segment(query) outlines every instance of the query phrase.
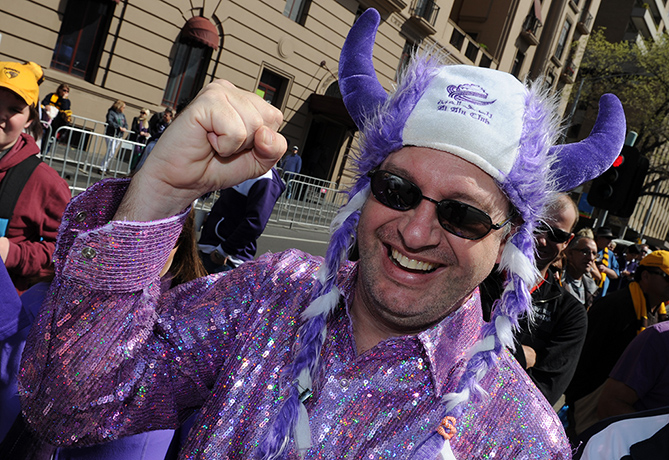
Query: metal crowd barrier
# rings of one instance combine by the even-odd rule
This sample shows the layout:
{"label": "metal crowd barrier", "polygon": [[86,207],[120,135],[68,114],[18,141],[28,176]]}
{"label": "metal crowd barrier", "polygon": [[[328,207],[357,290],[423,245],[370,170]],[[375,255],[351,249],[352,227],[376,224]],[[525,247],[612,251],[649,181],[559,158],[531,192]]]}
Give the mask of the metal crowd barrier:
{"label": "metal crowd barrier", "polygon": [[79,116],[73,114],[71,118],[72,120],[72,126],[89,131],[93,132],[97,132],[104,135],[107,125],[107,123],[99,120],[91,119]]}
{"label": "metal crowd barrier", "polygon": [[[331,222],[339,208],[347,201],[346,195],[339,190],[336,183],[304,175],[287,172],[283,175],[286,182],[286,189],[275,205],[269,222],[286,225],[290,228],[294,226],[304,226],[313,230],[328,231]],[[214,192],[194,202],[194,207],[196,211],[196,229],[200,227],[219,196],[219,192]]]}
{"label": "metal crowd barrier", "polygon": [[288,172],[283,175],[286,182],[286,189],[274,207],[274,211],[270,220],[279,223],[287,224],[291,228],[295,225],[302,225],[315,229],[328,230],[331,222],[340,207],[346,203],[347,197],[337,186],[334,182],[294,173]]}
{"label": "metal crowd barrier", "polygon": [[[58,129],[56,135],[52,137],[55,141],[48,144],[46,149],[42,154],[43,161],[56,170],[67,181],[74,196],[83,191],[95,182],[107,177],[123,177],[130,174],[130,164],[135,146],[143,147],[143,144],[89,131],[85,129],[63,126]],[[102,163],[109,149],[113,149],[114,154],[108,164],[105,173],[101,169]]]}

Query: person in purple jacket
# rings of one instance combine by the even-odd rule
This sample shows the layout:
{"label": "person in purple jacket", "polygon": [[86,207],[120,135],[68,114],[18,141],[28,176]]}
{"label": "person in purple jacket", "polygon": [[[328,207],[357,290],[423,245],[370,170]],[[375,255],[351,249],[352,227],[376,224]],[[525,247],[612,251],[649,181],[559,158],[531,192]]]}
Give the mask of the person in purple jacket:
{"label": "person in purple jacket", "polygon": [[[333,221],[325,260],[296,250],[270,254],[231,270],[184,284],[161,295],[155,283],[191,202],[205,193],[230,187],[269,171],[286,149],[282,113],[259,97],[220,80],[209,84],[164,133],[145,165],[133,179],[106,181],[77,196],[66,212],[55,255],[57,277],[25,350],[20,389],[26,419],[41,435],[58,444],[86,444],[154,429],[176,427],[194,407],[200,412],[181,453],[181,458],[226,459],[371,458],[375,459],[570,458],[571,449],[555,412],[511,355],[513,324],[531,310],[529,289],[536,281],[534,232],[555,192],[568,190],[608,169],[622,147],[625,135],[624,113],[616,96],[604,95],[593,136],[575,145],[552,146],[558,135],[555,105],[538,84],[526,86],[511,75],[491,69],[462,65],[440,65],[437,59],[414,59],[391,96],[376,79],[371,52],[381,15],[369,8],[356,21],[341,51],[339,83],[345,105],[363,133],[350,197]],[[482,321],[478,286],[498,261],[510,280],[488,323]],[[359,262],[345,260],[357,241]]]}
{"label": "person in purple jacket", "polygon": [[204,266],[210,274],[235,268],[247,261],[253,260],[257,248],[256,241],[265,229],[276,202],[285,189],[285,185],[273,167],[263,175],[246,181],[233,187],[221,191],[218,199],[212,208],[204,224],[198,245]]}

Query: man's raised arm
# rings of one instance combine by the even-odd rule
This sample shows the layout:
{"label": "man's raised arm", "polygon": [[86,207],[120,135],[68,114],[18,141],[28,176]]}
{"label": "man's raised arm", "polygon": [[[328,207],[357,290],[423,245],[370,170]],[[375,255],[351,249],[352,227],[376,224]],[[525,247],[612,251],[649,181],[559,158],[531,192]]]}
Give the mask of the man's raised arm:
{"label": "man's raised arm", "polygon": [[149,221],[169,217],[181,211],[193,201],[208,192],[233,186],[246,180],[263,174],[277,162],[286,149],[286,139],[277,133],[283,120],[281,112],[258,96],[239,89],[227,81],[218,80],[205,87],[193,102],[178,116],[161,137],[144,166],[134,178],[113,220]]}

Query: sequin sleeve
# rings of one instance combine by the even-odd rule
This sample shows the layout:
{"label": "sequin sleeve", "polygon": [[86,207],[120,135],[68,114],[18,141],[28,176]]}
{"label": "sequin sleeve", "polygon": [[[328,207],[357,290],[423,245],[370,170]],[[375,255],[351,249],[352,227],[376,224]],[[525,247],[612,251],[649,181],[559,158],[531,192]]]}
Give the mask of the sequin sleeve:
{"label": "sequin sleeve", "polygon": [[[28,422],[52,444],[92,444],[147,430],[174,428],[209,395],[228,344],[234,336],[235,321],[208,306],[211,285],[219,278],[203,278],[160,297],[159,273],[180,232],[184,215],[149,223],[109,222],[125,191],[128,182],[112,181],[94,187],[75,199],[65,212],[56,249],[56,276],[32,330],[24,352],[20,380],[22,407]],[[199,341],[197,354],[183,347],[182,331],[177,331],[182,323],[206,332],[206,340]],[[189,305],[204,305],[203,312],[196,313],[183,307],[185,298]],[[190,324],[190,320],[205,321],[204,327]],[[216,324],[205,323],[213,316],[217,317]]]}

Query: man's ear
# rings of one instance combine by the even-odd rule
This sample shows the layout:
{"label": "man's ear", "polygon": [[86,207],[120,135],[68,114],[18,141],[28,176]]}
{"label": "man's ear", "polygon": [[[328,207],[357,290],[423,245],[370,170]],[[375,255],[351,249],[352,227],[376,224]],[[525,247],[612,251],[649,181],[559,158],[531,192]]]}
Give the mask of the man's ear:
{"label": "man's ear", "polygon": [[508,239],[511,237],[511,233],[510,233],[500,241],[500,244],[498,252],[496,259],[495,264],[499,264],[501,262],[501,258],[506,244],[507,244]]}
{"label": "man's ear", "polygon": [[509,241],[518,230],[519,226],[515,222],[511,222],[511,228],[505,234],[501,239],[495,264],[499,264],[505,247],[507,243],[511,244]]}

